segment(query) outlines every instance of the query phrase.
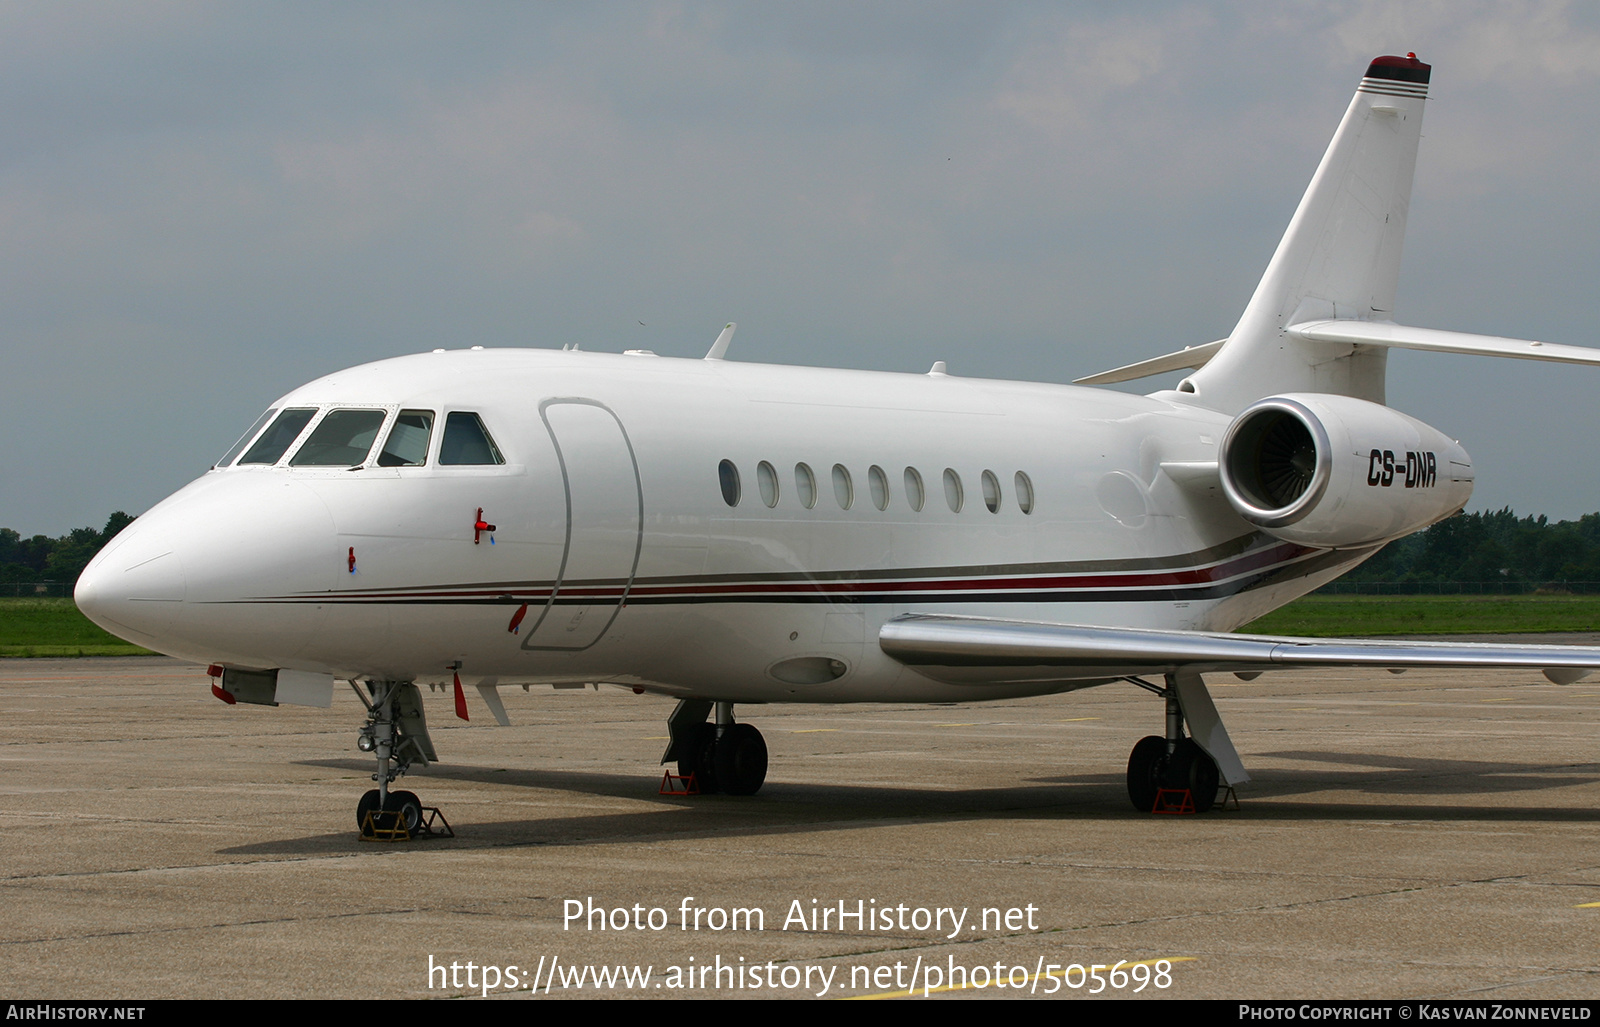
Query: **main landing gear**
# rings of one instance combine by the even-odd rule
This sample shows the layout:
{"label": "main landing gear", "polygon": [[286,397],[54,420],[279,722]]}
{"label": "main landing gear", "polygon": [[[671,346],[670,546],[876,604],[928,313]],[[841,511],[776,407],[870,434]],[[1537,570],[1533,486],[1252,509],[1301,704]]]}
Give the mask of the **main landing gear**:
{"label": "main landing gear", "polygon": [[1150,812],[1154,809],[1158,791],[1163,788],[1188,790],[1193,798],[1195,813],[1208,812],[1214,805],[1220,782],[1220,774],[1216,763],[1190,738],[1185,737],[1172,742],[1160,736],[1147,736],[1135,745],[1129,760],[1127,772],[1127,785],[1129,796],[1135,808],[1142,812]]}
{"label": "main landing gear", "polygon": [[358,737],[358,749],[375,755],[378,770],[371,777],[379,786],[365,793],[358,803],[356,814],[358,829],[367,837],[376,829],[388,831],[403,827],[407,836],[419,834],[424,822],[423,808],[417,795],[409,791],[390,789],[390,785],[415,763],[424,766],[438,759],[427,732],[420,690],[411,682],[367,682],[364,689],[352,682],[352,687],[368,711],[367,719]]}
{"label": "main landing gear", "polygon": [[[1164,698],[1166,705],[1166,736],[1146,736],[1135,745],[1128,761],[1127,786],[1130,801],[1140,812],[1152,812],[1160,789],[1177,789],[1190,791],[1197,814],[1212,810],[1224,778],[1232,785],[1247,779],[1198,674],[1168,674],[1164,689],[1134,677],[1125,679]],[[1184,731],[1186,707],[1192,731],[1202,728],[1215,753],[1227,764],[1230,772],[1225,775],[1217,759]]]}
{"label": "main landing gear", "polygon": [[[694,776],[700,792],[706,794],[721,792],[732,795],[753,795],[764,783],[768,761],[767,749],[761,733],[751,725],[734,723],[733,703],[702,700],[680,700],[668,722],[670,740],[661,762],[677,762],[679,775],[684,778]],[[705,720],[714,707],[714,721]]]}

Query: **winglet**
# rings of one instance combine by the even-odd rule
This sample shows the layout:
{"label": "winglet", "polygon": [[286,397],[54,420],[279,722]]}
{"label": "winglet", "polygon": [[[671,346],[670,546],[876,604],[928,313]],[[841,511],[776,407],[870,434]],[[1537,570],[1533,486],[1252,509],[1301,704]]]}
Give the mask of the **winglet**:
{"label": "winglet", "polygon": [[736,329],[736,323],[730,322],[723,328],[705,357],[706,360],[720,360],[724,359],[730,342]]}

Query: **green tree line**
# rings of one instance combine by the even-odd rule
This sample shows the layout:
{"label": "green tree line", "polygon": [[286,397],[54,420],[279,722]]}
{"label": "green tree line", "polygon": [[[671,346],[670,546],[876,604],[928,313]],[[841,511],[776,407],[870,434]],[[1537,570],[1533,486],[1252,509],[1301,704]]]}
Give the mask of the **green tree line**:
{"label": "green tree line", "polygon": [[1412,582],[1444,585],[1497,582],[1534,587],[1555,586],[1570,582],[1600,582],[1600,513],[1587,514],[1576,520],[1550,523],[1544,515],[1519,518],[1509,507],[1498,511],[1463,514],[1441,521],[1422,532],[1394,542],[1340,580],[1351,582]]}
{"label": "green tree line", "polygon": [[96,553],[135,518],[122,511],[116,511],[110,517],[102,530],[89,527],[77,528],[58,538],[40,535],[24,539],[16,530],[0,527],[0,582],[34,582],[45,581],[74,582]]}

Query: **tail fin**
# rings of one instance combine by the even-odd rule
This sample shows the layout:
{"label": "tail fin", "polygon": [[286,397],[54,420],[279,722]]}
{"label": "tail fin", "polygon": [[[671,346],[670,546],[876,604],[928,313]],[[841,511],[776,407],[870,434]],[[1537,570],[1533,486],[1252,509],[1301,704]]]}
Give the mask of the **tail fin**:
{"label": "tail fin", "polygon": [[1406,57],[1382,56],[1372,61],[1249,305],[1220,351],[1178,387],[1210,407],[1232,413],[1269,394],[1298,391],[1333,393],[1384,403],[1385,347],[1308,341],[1286,333],[1289,325],[1323,319],[1391,321],[1424,104],[1431,68],[1411,54]]}

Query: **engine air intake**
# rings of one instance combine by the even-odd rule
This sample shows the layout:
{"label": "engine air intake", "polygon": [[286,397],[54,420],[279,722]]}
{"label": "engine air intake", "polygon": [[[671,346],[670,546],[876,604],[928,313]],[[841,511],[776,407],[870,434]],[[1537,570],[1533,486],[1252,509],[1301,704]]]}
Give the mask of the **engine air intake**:
{"label": "engine air intake", "polygon": [[1299,421],[1283,411],[1268,411],[1254,419],[1241,434],[1234,456],[1236,480],[1263,505],[1286,506],[1305,493],[1312,480],[1316,463],[1316,447],[1310,431]]}
{"label": "engine air intake", "polygon": [[1234,502],[1249,519],[1263,525],[1279,526],[1293,522],[1309,510],[1327,484],[1329,447],[1320,423],[1308,409],[1291,400],[1277,398],[1260,402],[1240,416],[1230,429],[1224,445],[1226,471],[1223,478]]}

